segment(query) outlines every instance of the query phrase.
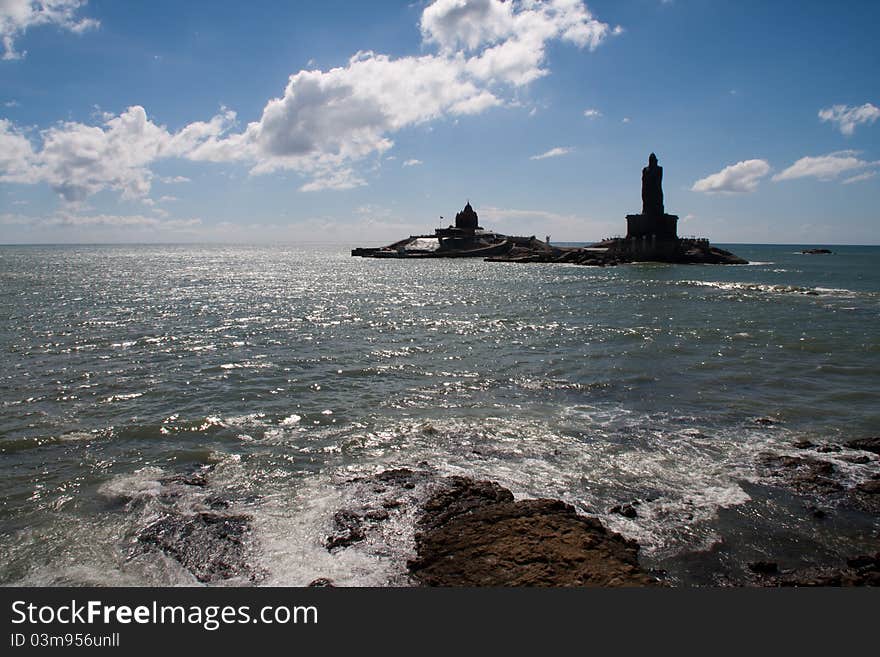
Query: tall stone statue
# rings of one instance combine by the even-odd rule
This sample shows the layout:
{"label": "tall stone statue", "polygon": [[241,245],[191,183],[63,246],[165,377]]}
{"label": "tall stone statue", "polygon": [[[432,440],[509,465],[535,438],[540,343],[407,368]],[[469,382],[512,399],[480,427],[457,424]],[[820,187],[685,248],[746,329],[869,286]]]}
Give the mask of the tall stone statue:
{"label": "tall stone statue", "polygon": [[649,157],[648,166],[642,169],[642,213],[637,215],[627,215],[627,239],[632,239],[656,241],[667,241],[671,243],[677,241],[677,216],[665,214],[662,186],[662,179],[663,169],[659,165],[655,154],[651,153]]}
{"label": "tall stone statue", "polygon": [[649,157],[649,162],[647,167],[643,168],[642,173],[642,199],[643,203],[642,214],[648,216],[660,216],[664,215],[664,208],[662,186],[662,177],[663,169],[658,165],[658,161],[655,154],[651,153]]}

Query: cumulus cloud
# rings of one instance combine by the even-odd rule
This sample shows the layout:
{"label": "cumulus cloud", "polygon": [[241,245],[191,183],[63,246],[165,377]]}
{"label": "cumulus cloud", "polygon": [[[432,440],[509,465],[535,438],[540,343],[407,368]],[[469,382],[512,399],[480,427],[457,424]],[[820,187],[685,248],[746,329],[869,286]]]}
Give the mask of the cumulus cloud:
{"label": "cumulus cloud", "polygon": [[32,173],[35,157],[31,144],[24,132],[17,128],[9,121],[5,119],[0,119],[0,182],[14,182],[27,183],[34,182]]}
{"label": "cumulus cloud", "polygon": [[404,161],[402,165],[404,167],[408,167],[421,165],[423,163],[421,160],[415,159],[410,159],[405,161]]}
{"label": "cumulus cloud", "polygon": [[746,193],[755,191],[760,181],[770,172],[771,168],[767,161],[760,159],[751,159],[728,166],[718,172],[705,177],[695,182],[692,187],[692,191],[708,193]]}
{"label": "cumulus cloud", "polygon": [[834,105],[829,108],[820,110],[818,114],[821,121],[826,122],[830,122],[838,127],[841,133],[848,136],[854,134],[855,129],[858,125],[865,124],[873,124],[880,116],[880,109],[869,102],[860,106],[852,107],[842,104]]}
{"label": "cumulus cloud", "polygon": [[392,135],[402,129],[443,118],[477,114],[504,103],[503,88],[523,85],[545,74],[545,45],[554,38],[593,50],[614,31],[594,18],[580,0],[437,0],[425,8],[420,25],[425,45],[438,45],[439,53],[395,58],[369,51],[356,53],[346,65],[325,71],[311,69],[291,75],[283,94],[267,103],[259,120],[248,124],[243,132],[206,145],[199,154],[206,159],[250,161],[254,174],[288,168],[313,178],[302,190],[344,189],[364,182],[350,171],[353,164],[367,157],[385,153],[393,146]]}
{"label": "cumulus cloud", "polygon": [[599,118],[603,115],[598,109],[591,108],[584,111],[584,116],[591,119]]}
{"label": "cumulus cloud", "polygon": [[420,25],[424,41],[436,43],[443,49],[452,52],[459,48],[474,50],[483,44],[496,42],[510,35],[513,30],[513,11],[511,3],[505,3],[494,0],[438,0],[426,8],[422,15]]}
{"label": "cumulus cloud", "polygon": [[80,33],[100,26],[96,19],[79,17],[79,11],[88,0],[0,0],[0,38],[3,44],[2,60],[14,60],[21,59],[27,53],[15,51],[15,40],[30,28],[45,25],[51,25],[76,33]]}
{"label": "cumulus cloud", "polygon": [[198,161],[246,163],[254,175],[290,169],[308,178],[301,190],[349,189],[367,183],[354,169],[359,161],[386,153],[393,145],[392,137],[397,131],[440,119],[479,114],[507,102],[504,93],[546,74],[546,46],[554,39],[593,50],[616,31],[594,18],[580,0],[436,0],[424,9],[420,25],[425,45],[437,47],[437,53],[395,58],[370,51],[355,53],[344,66],[324,70],[302,70],[290,76],[281,96],[268,100],[259,119],[234,132],[235,113],[225,109],[208,121],[193,122],[175,134],[149,120],[143,108],[134,106],[119,116],[106,117],[103,127],[66,122],[41,133],[43,145],[34,152],[28,140],[12,125],[5,126],[0,137],[16,147],[17,158],[0,155],[0,181],[47,182],[68,201],[78,201],[103,189],[116,189],[127,199],[147,196],[153,176],[148,166],[158,159],[175,157]]}
{"label": "cumulus cloud", "polygon": [[858,151],[846,150],[819,156],[811,156],[803,157],[781,172],[773,177],[774,181],[789,180],[808,177],[813,177],[823,181],[834,180],[843,174],[880,166],[880,161],[867,161],[860,159]]}
{"label": "cumulus cloud", "polygon": [[159,159],[177,157],[201,159],[203,150],[215,145],[217,140],[234,122],[235,114],[226,110],[209,121],[189,124],[177,133],[171,133],[166,128],[151,121],[142,106],[133,106],[118,115],[106,115],[103,125],[91,126],[75,122],[62,122],[40,133],[40,145],[36,150],[25,134],[6,120],[0,120],[0,182],[34,183],[45,182],[68,202],[78,202],[93,194],[106,189],[116,190],[126,199],[143,198],[149,193],[153,176],[148,166]]}
{"label": "cumulus cloud", "polygon": [[530,157],[531,160],[542,160],[544,159],[562,156],[573,152],[574,149],[570,147],[555,147],[543,153],[536,155]]}

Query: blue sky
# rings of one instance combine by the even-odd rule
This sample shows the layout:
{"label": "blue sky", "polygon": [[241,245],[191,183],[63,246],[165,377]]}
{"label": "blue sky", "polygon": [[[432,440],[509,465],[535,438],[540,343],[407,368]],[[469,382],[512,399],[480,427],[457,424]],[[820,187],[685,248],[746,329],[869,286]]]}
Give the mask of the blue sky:
{"label": "blue sky", "polygon": [[716,242],[880,243],[880,51],[876,39],[880,3],[671,0],[437,0],[433,2],[121,2],[110,0],[0,0],[0,243],[135,242],[383,242],[431,229],[471,200],[485,227],[516,234],[551,234],[555,241],[591,241],[623,232],[625,214],[640,210],[640,170],[653,150],[664,167],[666,210],[681,215],[680,233],[705,236]]}

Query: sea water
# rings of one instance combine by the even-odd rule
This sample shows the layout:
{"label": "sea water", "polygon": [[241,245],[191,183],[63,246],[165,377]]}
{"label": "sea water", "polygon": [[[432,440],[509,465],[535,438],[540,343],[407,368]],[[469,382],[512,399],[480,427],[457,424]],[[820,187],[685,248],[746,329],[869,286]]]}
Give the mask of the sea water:
{"label": "sea water", "polygon": [[[412,533],[401,527],[398,541],[329,553],[323,544],[334,509],[349,502],[338,483],[348,477],[421,464],[442,473],[496,480],[520,497],[559,497],[640,544],[643,565],[664,570],[672,583],[713,583],[713,572],[762,558],[809,566],[877,548],[880,518],[844,509],[819,522],[806,511],[805,501],[760,471],[761,453],[797,454],[792,442],[838,443],[877,434],[880,405],[880,247],[834,247],[832,255],[802,255],[802,246],[729,245],[749,266],[638,264],[601,268],[561,264],[489,263],[477,260],[383,260],[351,258],[345,246],[5,246],[0,256],[0,584],[154,585],[198,583],[168,555],[133,550],[137,535],[165,507],[131,501],[159,499],[167,475],[211,463],[211,489],[253,520],[248,540],[266,584],[302,585],[322,575],[342,584],[403,584]],[[858,466],[828,452],[842,480],[853,485],[880,472],[876,461]],[[609,510],[635,501],[639,512],[631,519]]]}

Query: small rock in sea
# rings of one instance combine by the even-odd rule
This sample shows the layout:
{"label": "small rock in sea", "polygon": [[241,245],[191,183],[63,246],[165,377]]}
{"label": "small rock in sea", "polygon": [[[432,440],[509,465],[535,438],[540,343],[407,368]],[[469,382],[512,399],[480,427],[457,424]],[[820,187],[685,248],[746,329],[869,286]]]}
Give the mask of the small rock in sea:
{"label": "small rock in sea", "polygon": [[778,564],[774,562],[764,561],[756,561],[748,563],[748,568],[754,573],[762,575],[768,575],[778,573]]}
{"label": "small rock in sea", "polygon": [[847,559],[847,565],[852,568],[861,569],[871,568],[876,570],[880,569],[880,553],[873,555],[860,555]]}
{"label": "small rock in sea", "polygon": [[609,510],[609,513],[616,513],[623,516],[627,518],[633,518],[637,517],[637,511],[633,506],[629,504],[623,505],[617,505],[613,507]]}
{"label": "small rock in sea", "polygon": [[816,519],[823,519],[827,517],[827,512],[820,508],[814,505],[809,505],[806,507],[812,517]]}
{"label": "small rock in sea", "polygon": [[862,492],[873,495],[880,494],[880,480],[871,480],[869,481],[863,482],[857,485],[856,489]]}
{"label": "small rock in sea", "polygon": [[364,514],[364,518],[371,521],[376,522],[380,522],[389,519],[389,513],[383,509],[373,509],[368,511]]}
{"label": "small rock in sea", "polygon": [[217,495],[212,495],[204,499],[205,504],[210,508],[214,510],[222,509],[226,509],[230,507],[230,501]]}
{"label": "small rock in sea", "polygon": [[816,445],[809,440],[799,440],[795,442],[794,441],[793,446],[798,449],[808,449],[812,448]]}
{"label": "small rock in sea", "polygon": [[759,417],[754,420],[755,423],[760,425],[767,426],[777,424],[773,419],[766,417]]}
{"label": "small rock in sea", "polygon": [[336,587],[332,579],[322,577],[314,580],[308,584],[308,587]]}
{"label": "small rock in sea", "polygon": [[839,445],[831,444],[825,444],[816,448],[816,451],[820,453],[830,453],[837,452],[841,451],[841,447]]}
{"label": "small rock in sea", "polygon": [[853,464],[866,464],[871,462],[870,456],[862,455],[856,456],[841,456],[840,459]]}
{"label": "small rock in sea", "polygon": [[880,437],[868,437],[870,438],[865,438],[853,440],[847,443],[847,446],[852,449],[862,450],[880,454]]}
{"label": "small rock in sea", "polygon": [[325,546],[329,552],[338,547],[346,547],[354,543],[365,539],[366,535],[362,526],[362,519],[357,513],[347,510],[342,510],[334,514],[333,521],[336,532],[327,537]]}

